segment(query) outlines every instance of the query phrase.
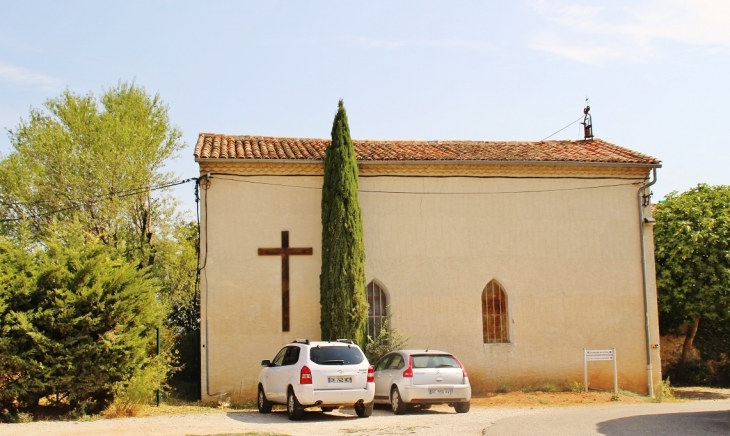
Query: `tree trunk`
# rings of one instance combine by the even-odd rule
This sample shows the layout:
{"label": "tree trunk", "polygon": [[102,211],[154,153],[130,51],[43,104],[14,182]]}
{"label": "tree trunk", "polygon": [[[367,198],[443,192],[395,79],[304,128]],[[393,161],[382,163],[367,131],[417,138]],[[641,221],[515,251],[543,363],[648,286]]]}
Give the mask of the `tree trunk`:
{"label": "tree trunk", "polygon": [[697,332],[700,320],[699,316],[694,319],[692,324],[688,326],[686,333],[685,340],[683,346],[681,358],[680,363],[685,364],[688,360],[690,351],[692,347],[695,336]]}

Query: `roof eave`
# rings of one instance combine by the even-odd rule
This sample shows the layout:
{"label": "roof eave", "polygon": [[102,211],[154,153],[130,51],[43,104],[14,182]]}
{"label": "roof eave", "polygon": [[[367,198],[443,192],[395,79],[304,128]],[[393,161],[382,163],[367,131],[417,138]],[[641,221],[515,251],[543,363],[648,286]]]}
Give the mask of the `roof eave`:
{"label": "roof eave", "polygon": [[[514,161],[492,160],[358,160],[358,164],[363,165],[375,164],[382,165],[442,165],[446,164],[451,165],[550,165],[573,166],[601,166],[624,167],[653,168],[662,168],[661,163],[654,164],[648,163],[601,162],[563,161]],[[262,164],[286,164],[290,163],[303,164],[311,163],[319,165],[323,164],[324,160],[314,159],[251,159],[229,158],[196,158],[194,162],[201,163],[212,163],[231,162]]]}

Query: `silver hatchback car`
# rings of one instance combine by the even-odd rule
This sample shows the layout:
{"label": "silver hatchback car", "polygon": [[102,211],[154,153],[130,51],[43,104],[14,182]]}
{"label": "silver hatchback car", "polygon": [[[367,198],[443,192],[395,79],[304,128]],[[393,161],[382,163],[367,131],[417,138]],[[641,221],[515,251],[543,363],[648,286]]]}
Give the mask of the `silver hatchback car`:
{"label": "silver hatchback car", "polygon": [[470,408],[471,388],[466,370],[456,357],[449,353],[435,350],[398,350],[390,353],[381,358],[375,366],[375,403],[390,404],[394,414],[404,414],[409,405],[419,405],[421,409],[428,409],[433,404],[447,404],[455,409],[457,413],[467,413]]}

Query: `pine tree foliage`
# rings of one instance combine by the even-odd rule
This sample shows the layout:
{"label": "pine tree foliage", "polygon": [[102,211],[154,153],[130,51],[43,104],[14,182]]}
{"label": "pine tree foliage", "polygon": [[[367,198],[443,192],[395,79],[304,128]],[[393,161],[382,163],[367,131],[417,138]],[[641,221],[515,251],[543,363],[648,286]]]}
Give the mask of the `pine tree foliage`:
{"label": "pine tree foliage", "polygon": [[[30,250],[19,248],[7,239],[0,237],[0,256],[3,266],[0,275],[0,407],[15,412],[19,410],[33,410],[41,405],[51,405],[60,410],[94,413],[102,410],[129,381],[145,374],[154,374],[153,380],[164,381],[170,368],[169,354],[158,358],[155,354],[156,337],[155,329],[161,326],[165,316],[164,308],[154,297],[159,288],[146,269],[140,269],[118,258],[110,247],[90,241],[46,242],[45,246]],[[151,396],[155,386],[148,387]]]}
{"label": "pine tree foliage", "polygon": [[[121,82],[116,86],[107,89],[97,98],[92,94],[80,95],[67,90],[58,97],[45,101],[45,110],[32,108],[28,117],[8,132],[12,151],[0,161],[0,219],[21,219],[32,224],[31,229],[41,238],[49,236],[48,224],[54,220],[75,221],[83,225],[85,231],[96,236],[105,243],[115,246],[142,267],[150,265],[154,256],[152,239],[164,224],[173,218],[174,206],[171,197],[154,196],[144,188],[166,184],[174,180],[174,175],[164,170],[164,166],[184,146],[179,129],[171,125],[168,114],[169,109],[158,95],[150,96],[144,88],[133,83]],[[0,223],[0,232],[13,237],[16,229],[13,222]]]}
{"label": "pine tree foliage", "polygon": [[358,196],[358,172],[356,155],[350,134],[346,112],[342,100],[340,100],[331,133],[332,141],[326,152],[324,167],[324,177],[321,208],[322,212],[322,266],[320,279],[321,329],[322,340],[333,340],[343,338],[350,338],[364,348],[367,314],[364,265],[365,258],[362,217]]}

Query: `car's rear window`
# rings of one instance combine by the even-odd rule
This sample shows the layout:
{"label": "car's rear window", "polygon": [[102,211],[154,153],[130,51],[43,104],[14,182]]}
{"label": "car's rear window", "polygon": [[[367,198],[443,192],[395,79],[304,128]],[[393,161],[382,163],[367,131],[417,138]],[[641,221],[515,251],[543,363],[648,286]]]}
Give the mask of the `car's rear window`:
{"label": "car's rear window", "polygon": [[452,355],[413,355],[413,368],[459,368],[460,366],[457,360]]}
{"label": "car's rear window", "polygon": [[359,348],[343,346],[318,346],[310,349],[310,360],[316,364],[325,365],[352,365],[361,363],[365,358]]}

